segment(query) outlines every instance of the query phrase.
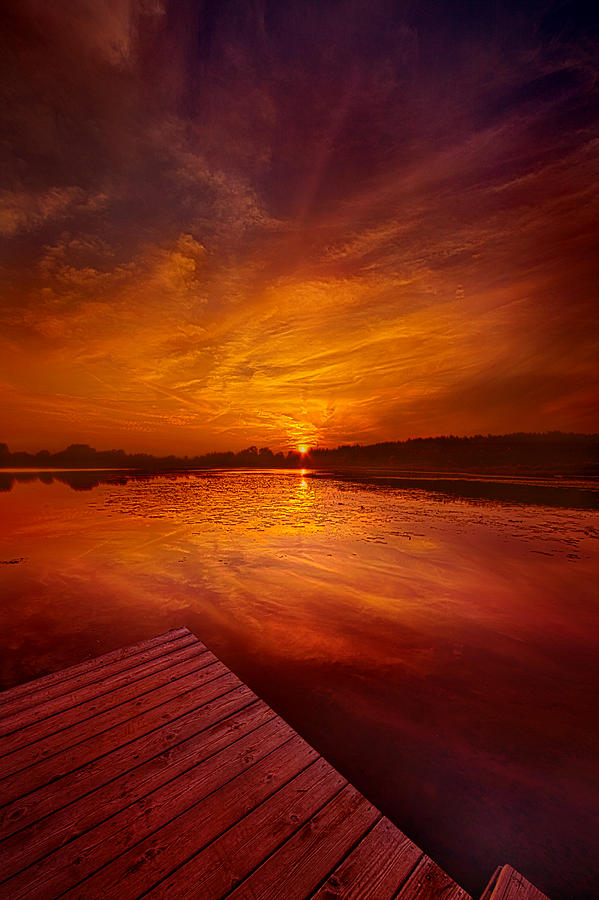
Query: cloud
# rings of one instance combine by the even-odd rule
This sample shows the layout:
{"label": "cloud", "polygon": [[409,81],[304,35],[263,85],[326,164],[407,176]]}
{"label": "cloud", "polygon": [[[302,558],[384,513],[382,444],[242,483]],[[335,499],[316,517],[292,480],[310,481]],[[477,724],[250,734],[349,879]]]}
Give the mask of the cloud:
{"label": "cloud", "polygon": [[0,194],[0,236],[11,237],[21,232],[33,231],[48,223],[57,223],[70,217],[77,217],[100,210],[106,205],[107,197],[101,192],[88,195],[80,188],[73,186],[67,187],[55,187],[48,190],[35,192],[20,190],[6,190]]}
{"label": "cloud", "polygon": [[147,18],[151,20],[160,19],[164,16],[165,10],[160,0],[62,0],[60,9],[41,0],[22,0],[19,4],[19,15],[33,23],[37,32],[58,42],[63,48],[76,46],[80,52],[93,55],[110,64],[118,67],[129,64],[136,59],[137,52],[137,41],[142,20]]}
{"label": "cloud", "polygon": [[[79,422],[83,441],[89,432],[133,448],[195,449],[400,438],[412,435],[522,428],[588,428],[596,396],[596,256],[592,243],[599,206],[596,123],[597,78],[591,40],[568,27],[550,35],[521,7],[457,19],[452,3],[426,7],[380,2],[230,4],[118,0],[57,4],[11,3],[2,107],[6,138],[0,149],[5,181],[0,231],[11,248],[2,267],[3,379],[10,386],[12,438],[31,444]],[[19,409],[36,409],[40,412],[20,424]]]}

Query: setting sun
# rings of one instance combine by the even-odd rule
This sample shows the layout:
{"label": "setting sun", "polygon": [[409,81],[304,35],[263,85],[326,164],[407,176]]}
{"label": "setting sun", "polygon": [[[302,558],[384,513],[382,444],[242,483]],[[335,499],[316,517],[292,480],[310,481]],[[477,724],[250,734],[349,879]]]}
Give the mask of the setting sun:
{"label": "setting sun", "polygon": [[596,4],[576,0],[334,0],[3,0],[0,33],[0,758],[2,896],[414,897],[599,900],[595,826],[599,737],[596,709],[599,468],[597,296],[599,45]]}

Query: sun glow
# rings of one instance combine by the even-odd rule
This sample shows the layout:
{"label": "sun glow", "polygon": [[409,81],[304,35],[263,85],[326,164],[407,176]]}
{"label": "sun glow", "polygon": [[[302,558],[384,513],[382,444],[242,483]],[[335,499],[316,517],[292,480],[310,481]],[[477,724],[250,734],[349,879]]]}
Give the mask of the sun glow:
{"label": "sun glow", "polygon": [[[6,245],[0,313],[0,375],[3,433],[11,448],[36,451],[82,442],[96,447],[179,456],[244,448],[281,448],[306,462],[319,448],[451,434],[596,430],[597,341],[589,318],[596,305],[594,229],[599,191],[594,152],[594,65],[572,28],[586,34],[582,4],[570,4],[568,24],[550,36],[549,13],[538,33],[530,4],[503,4],[497,20],[491,4],[477,4],[476,12],[455,16],[456,3],[436,4],[433,17],[417,11],[423,5],[344,1],[333,4],[277,4],[276,16],[266,28],[261,4],[243,3],[243,30],[227,4],[117,1],[71,4],[4,1],[10,12],[1,35],[15,52],[0,113],[11,126],[3,128],[0,239]],[[504,54],[505,35],[529,21],[515,54]],[[422,71],[425,55],[446,42],[453,50]],[[208,36],[211,50],[200,62],[195,42]],[[35,134],[41,154],[22,155]]]}

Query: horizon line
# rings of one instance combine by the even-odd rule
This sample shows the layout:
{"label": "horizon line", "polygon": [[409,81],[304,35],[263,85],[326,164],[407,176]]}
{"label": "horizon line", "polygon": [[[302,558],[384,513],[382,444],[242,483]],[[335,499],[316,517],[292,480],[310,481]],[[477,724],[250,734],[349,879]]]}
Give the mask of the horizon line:
{"label": "horizon line", "polygon": [[419,442],[484,440],[515,438],[547,438],[554,437],[576,439],[599,439],[599,432],[576,432],[555,429],[547,431],[517,431],[501,433],[478,433],[462,435],[448,434],[422,437],[418,436],[399,439],[388,439],[364,444],[359,442],[341,443],[335,446],[312,445],[307,442],[298,443],[295,448],[277,450],[265,445],[260,447],[255,443],[237,450],[208,450],[193,454],[188,452],[181,454],[170,452],[159,454],[145,450],[129,451],[115,447],[100,449],[86,443],[72,443],[59,450],[51,450],[44,448],[37,450],[11,450],[7,442],[0,442],[0,457],[20,455],[35,457],[41,456],[60,456],[68,452],[77,450],[97,454],[122,454],[128,457],[146,457],[157,460],[166,459],[199,459],[207,457],[232,455],[269,453],[274,456],[293,457],[308,456],[313,453],[328,453],[346,449],[366,449],[390,445],[403,445]]}

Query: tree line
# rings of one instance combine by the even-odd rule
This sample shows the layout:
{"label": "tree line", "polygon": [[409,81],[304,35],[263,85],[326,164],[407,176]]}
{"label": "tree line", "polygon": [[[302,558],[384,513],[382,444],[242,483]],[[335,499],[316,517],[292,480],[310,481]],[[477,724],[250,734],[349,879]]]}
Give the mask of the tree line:
{"label": "tree line", "polygon": [[11,452],[6,443],[0,443],[0,468],[29,468],[134,469],[146,471],[167,471],[195,468],[293,468],[342,469],[363,468],[446,471],[459,470],[507,471],[551,471],[558,473],[599,474],[599,435],[556,432],[542,433],[517,433],[501,435],[449,436],[391,441],[365,445],[358,444],[344,445],[334,448],[310,448],[305,455],[295,451],[274,452],[269,448],[252,446],[237,452],[215,452],[194,456],[156,456],[145,453],[126,453],[123,449],[98,450],[86,444],[72,444],[63,450],[53,453],[47,450],[31,453],[24,451]]}

